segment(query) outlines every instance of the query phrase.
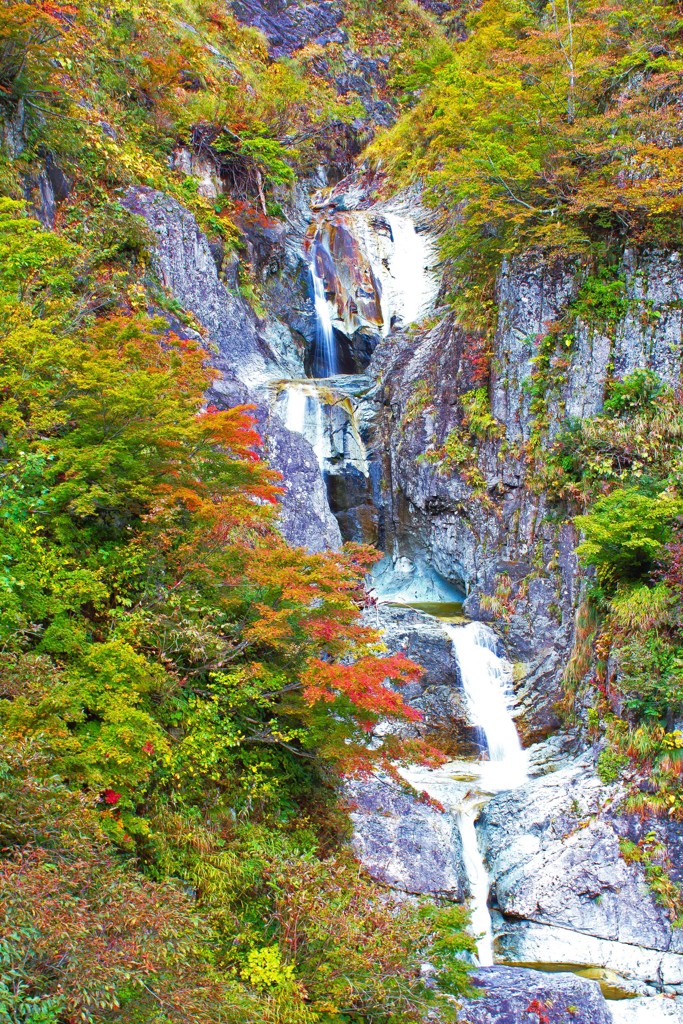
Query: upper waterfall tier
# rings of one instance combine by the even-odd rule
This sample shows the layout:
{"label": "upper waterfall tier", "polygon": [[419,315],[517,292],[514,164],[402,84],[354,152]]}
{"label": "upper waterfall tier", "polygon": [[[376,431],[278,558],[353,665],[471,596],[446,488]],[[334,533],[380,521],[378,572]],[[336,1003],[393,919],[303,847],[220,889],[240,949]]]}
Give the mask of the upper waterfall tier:
{"label": "upper waterfall tier", "polygon": [[313,362],[313,368],[314,376],[320,378],[328,378],[335,375],[339,372],[339,361],[334,334],[333,317],[333,308],[327,297],[324,273],[324,251],[319,245],[315,244],[312,248],[311,271],[316,319],[315,348]]}
{"label": "upper waterfall tier", "polygon": [[[308,247],[312,286],[317,319],[316,342],[312,365],[315,376],[327,377],[339,372],[340,362],[335,332],[350,340],[358,368],[366,365],[375,343],[398,325],[406,326],[421,319],[429,312],[436,300],[439,285],[431,269],[436,259],[434,241],[429,235],[418,231],[409,217],[372,208],[364,211],[336,212],[314,223],[309,232]],[[352,342],[360,335],[366,339],[361,352]]]}

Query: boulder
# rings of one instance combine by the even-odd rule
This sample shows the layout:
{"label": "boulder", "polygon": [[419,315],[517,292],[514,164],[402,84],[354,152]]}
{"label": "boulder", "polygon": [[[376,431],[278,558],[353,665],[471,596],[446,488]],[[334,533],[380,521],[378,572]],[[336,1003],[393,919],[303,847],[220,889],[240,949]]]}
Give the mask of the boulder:
{"label": "boulder", "polygon": [[611,1013],[597,983],[570,973],[545,973],[540,971],[497,966],[478,970],[471,979],[475,987],[481,991],[481,997],[463,1002],[458,1017],[460,1024],[548,1024],[612,1024]]}
{"label": "boulder", "polygon": [[483,809],[479,825],[483,851],[491,879],[496,954],[504,961],[519,964],[547,963],[613,971],[613,986],[625,992],[646,992],[664,989],[683,992],[683,935],[672,927],[666,911],[655,902],[639,864],[627,864],[620,854],[620,840],[629,826],[619,813],[619,790],[604,786],[594,773],[591,758],[585,756],[556,771],[533,780],[515,791],[499,794]]}
{"label": "boulder", "polygon": [[655,997],[653,998],[638,998],[615,1001],[610,1004],[613,1024],[683,1024],[683,998]]}
{"label": "boulder", "polygon": [[365,779],[351,780],[345,790],[351,807],[351,817],[354,827],[352,843],[355,854],[371,876],[399,891],[407,893],[446,896],[454,900],[462,900],[469,889],[462,861],[462,845],[456,819],[421,801],[393,780],[382,775]]}

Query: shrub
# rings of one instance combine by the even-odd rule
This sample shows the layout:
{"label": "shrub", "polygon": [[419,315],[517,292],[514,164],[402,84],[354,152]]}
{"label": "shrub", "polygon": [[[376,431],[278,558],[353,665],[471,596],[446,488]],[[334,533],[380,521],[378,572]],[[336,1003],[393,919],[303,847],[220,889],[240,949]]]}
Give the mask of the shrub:
{"label": "shrub", "polygon": [[578,553],[584,564],[595,567],[601,582],[609,589],[613,589],[618,581],[641,579],[653,566],[672,534],[676,520],[683,512],[683,501],[667,490],[652,497],[632,488],[623,488],[601,498],[595,504],[591,512],[575,517],[575,523],[584,532],[585,540],[579,545]]}
{"label": "shrub", "polygon": [[630,415],[652,406],[665,389],[665,386],[656,373],[648,369],[638,369],[621,380],[613,380],[609,385],[607,397],[604,404],[604,412],[609,415]]}
{"label": "shrub", "polygon": [[628,757],[624,754],[618,752],[610,748],[607,748],[599,754],[597,765],[597,772],[602,782],[607,785],[615,782],[628,762]]}

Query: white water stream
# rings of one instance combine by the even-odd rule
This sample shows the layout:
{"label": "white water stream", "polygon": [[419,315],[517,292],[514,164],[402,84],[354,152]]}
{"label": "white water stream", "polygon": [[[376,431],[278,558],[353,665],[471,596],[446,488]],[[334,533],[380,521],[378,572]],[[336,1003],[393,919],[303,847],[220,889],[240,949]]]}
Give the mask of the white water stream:
{"label": "white water stream", "polygon": [[476,821],[481,809],[494,794],[523,784],[527,776],[526,756],[519,739],[511,712],[512,686],[512,666],[496,654],[497,638],[492,629],[481,622],[470,622],[464,625],[441,623],[452,641],[472,722],[480,731],[486,741],[487,755],[475,762],[454,762],[432,770],[416,766],[399,771],[414,788],[423,791],[443,805],[447,811],[456,816],[462,844],[463,862],[470,889],[471,928],[477,939],[478,958],[480,966],[491,966],[494,961],[492,922],[488,904],[490,882],[478,844]]}
{"label": "white water stream", "polygon": [[425,314],[434,298],[434,280],[428,269],[434,258],[432,245],[425,236],[418,233],[412,220],[388,212],[387,220],[391,229],[393,242],[393,251],[389,265],[394,281],[394,290],[400,298],[402,319],[406,325],[416,322]]}
{"label": "white water stream", "polygon": [[458,814],[458,824],[462,845],[463,861],[470,887],[470,896],[471,930],[477,938],[478,961],[480,966],[491,966],[494,962],[493,933],[491,916],[488,906],[490,880],[479,847],[475,823],[482,805],[482,800],[472,799],[464,802]]}
{"label": "white water stream", "polygon": [[282,393],[282,401],[284,405],[283,419],[288,429],[305,437],[313,449],[321,471],[324,469],[327,441],[323,416],[323,408],[315,384],[306,382],[293,382],[287,384]]}
{"label": "white water stream", "polygon": [[310,265],[310,269],[313,286],[316,321],[316,335],[315,342],[316,346],[314,356],[317,376],[325,378],[333,376],[339,372],[337,351],[333,325],[333,309],[326,296],[325,283],[318,270],[316,257],[317,251],[314,245]]}
{"label": "white water stream", "polygon": [[491,628],[480,622],[471,622],[464,626],[443,625],[451,638],[460,670],[464,690],[472,722],[485,736],[489,760],[482,763],[482,782],[487,790],[494,792],[515,788],[523,783],[527,776],[527,760],[518,735],[511,712],[513,671],[511,664],[496,654],[497,637]]}

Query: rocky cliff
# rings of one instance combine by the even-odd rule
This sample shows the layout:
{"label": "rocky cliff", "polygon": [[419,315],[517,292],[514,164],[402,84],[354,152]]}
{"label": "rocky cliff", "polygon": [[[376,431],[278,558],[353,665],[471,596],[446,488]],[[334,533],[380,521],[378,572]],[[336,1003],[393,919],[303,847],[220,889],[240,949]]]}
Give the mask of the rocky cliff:
{"label": "rocky cliff", "polygon": [[[545,383],[542,445],[547,445],[567,419],[599,413],[610,380],[647,367],[675,386],[681,382],[683,277],[679,253],[626,251],[620,273],[626,296],[618,318],[602,331],[575,312],[586,270],[577,263],[546,260],[534,251],[505,263],[496,284],[497,322],[491,350],[437,301],[436,247],[439,224],[424,208],[417,190],[377,200],[377,181],[348,171],[355,142],[344,160],[282,194],[286,225],[275,230],[259,217],[243,220],[244,242],[268,312],[258,317],[239,293],[234,268],[223,266],[192,218],[176,201],[147,189],[132,189],[125,198],[128,209],[143,216],[158,237],[155,268],[159,285],[193,316],[220,375],[209,397],[216,404],[254,404],[271,459],[285,479],[282,531],[294,542],[316,550],[351,539],[379,544],[394,575],[462,594],[465,615],[492,623],[514,668],[515,718],[534,765],[527,785],[489,800],[479,821],[480,847],[490,877],[495,949],[498,961],[526,969],[479,975],[489,994],[466,1010],[470,1022],[519,1020],[534,1005],[555,1007],[549,1020],[609,1021],[613,1017],[596,984],[562,974],[535,975],[526,968],[570,969],[599,980],[607,995],[646,997],[683,991],[683,943],[648,887],[642,867],[623,860],[620,844],[625,837],[641,839],[650,828],[620,811],[621,792],[600,783],[580,736],[561,733],[558,709],[584,582],[576,554],[578,534],[571,522],[536,484],[529,445],[538,440],[532,394],[540,343],[561,322],[572,344],[553,356],[553,376]],[[352,783],[348,791],[355,828],[354,849],[371,874],[402,893],[461,900],[470,896],[461,832],[455,816],[387,778]],[[410,610],[383,608],[368,613],[382,625],[389,648],[406,652],[424,665],[427,673],[405,696],[425,717],[414,733],[437,742],[452,757],[478,749],[451,640],[437,621]],[[266,33],[273,54],[291,54],[307,44],[347,46],[341,5],[237,3],[234,13]],[[316,316],[309,274],[312,266],[324,285],[344,369],[357,383],[332,379],[305,393],[303,419],[292,428],[292,397],[314,362]],[[379,97],[386,82],[381,65],[366,66],[353,53],[346,55],[369,120],[356,126],[359,133],[394,116]],[[483,388],[492,416],[477,432],[464,401]],[[408,270],[397,258],[400,224],[410,224],[411,234],[400,237],[414,259]],[[421,269],[421,299],[407,306],[417,267]],[[676,846],[676,833],[655,822],[657,833]]]}
{"label": "rocky cliff", "polygon": [[[129,207],[144,216],[159,238],[156,269],[160,282],[196,319],[216,347],[212,358],[220,371],[211,402],[254,402],[272,459],[288,486],[281,519],[286,536],[313,549],[339,544],[341,534],[328,504],[331,498],[347,536],[382,541],[392,560],[432,574],[464,592],[466,614],[493,622],[516,669],[517,715],[525,741],[532,744],[557,731],[563,672],[571,650],[582,581],[575,552],[577,535],[570,523],[559,522],[545,495],[530,485],[524,445],[534,428],[528,393],[537,339],[567,312],[580,287],[580,270],[521,259],[505,267],[498,284],[499,318],[491,361],[490,406],[500,429],[476,443],[476,478],[428,458],[462,422],[461,398],[479,385],[476,344],[449,313],[428,330],[395,327],[378,345],[362,387],[347,391],[346,406],[326,397],[315,399],[341,411],[324,420],[319,438],[287,429],[287,408],[268,385],[303,377],[301,343],[282,319],[260,320],[220,276],[207,241],[178,203],[140,189],[128,195]],[[590,971],[608,994],[651,996],[660,991],[683,991],[683,947],[664,910],[656,905],[641,870],[620,857],[620,839],[633,833],[634,821],[619,814],[619,794],[598,782],[590,753],[576,760],[567,737],[558,745],[536,747],[541,768],[525,787],[493,798],[480,817],[480,843],[490,876],[496,953],[504,963]],[[568,415],[594,413],[601,408],[608,374],[653,366],[675,384],[680,375],[680,288],[677,258],[659,252],[624,264],[630,302],[627,313],[608,336],[576,323],[574,347],[563,379],[550,400],[550,431]],[[456,819],[385,780],[354,783],[349,790],[357,854],[372,874],[397,890],[461,900],[469,893]],[[466,751],[474,741],[451,642],[437,622],[406,610],[388,608],[380,613],[389,647],[415,656],[428,670],[421,684],[405,696],[426,715],[419,732],[452,750]],[[303,289],[300,270],[306,263],[305,231],[299,227],[275,245],[292,249],[269,284],[280,314],[289,272],[293,288]],[[346,247],[329,246],[328,291],[337,297],[359,287],[344,278],[348,245],[373,249],[357,230]],[[361,505],[368,508],[373,525],[368,538],[350,516],[353,467],[365,458]],[[610,1012],[590,988],[581,994],[582,1020],[602,1020]],[[382,234],[387,215],[370,208],[363,221]],[[507,980],[506,999],[522,999],[521,975]],[[553,1000],[561,1000],[561,983],[544,974]],[[472,1021],[491,1020],[482,1004],[474,1004]],[[333,440],[350,430],[355,453]],[[486,975],[492,992],[506,979]],[[379,301],[379,278],[370,286]],[[320,439],[330,446],[321,458]]]}

